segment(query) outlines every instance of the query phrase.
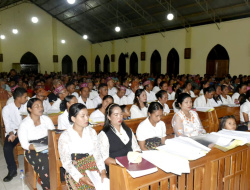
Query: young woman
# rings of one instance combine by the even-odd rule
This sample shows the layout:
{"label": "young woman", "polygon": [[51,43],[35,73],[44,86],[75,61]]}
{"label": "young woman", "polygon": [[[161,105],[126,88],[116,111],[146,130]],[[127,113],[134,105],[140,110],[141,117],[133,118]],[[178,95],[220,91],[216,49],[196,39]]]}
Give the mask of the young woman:
{"label": "young woman", "polygon": [[138,146],[137,141],[132,130],[128,127],[126,125],[123,121],[123,116],[121,108],[116,104],[111,104],[107,107],[105,115],[105,122],[103,130],[99,133],[98,138],[99,147],[102,155],[103,160],[105,161],[107,173],[109,174],[109,165],[112,164],[116,164],[115,157],[126,156],[129,151],[140,151],[139,144]]}
{"label": "young woman", "polygon": [[73,127],[68,129],[62,133],[59,139],[58,145],[58,149],[62,165],[66,171],[66,183],[69,189],[94,189],[93,184],[86,174],[85,170],[96,171],[101,175],[102,180],[107,177],[104,162],[101,155],[99,151],[96,131],[89,126],[89,118],[88,111],[85,105],[77,103],[70,107],[69,112],[69,122],[73,123]]}
{"label": "young woman", "polygon": [[224,85],[221,85],[221,89],[222,93],[221,97],[223,105],[224,104],[234,104],[234,102],[233,102],[231,97],[228,95],[229,91],[228,86]]}
{"label": "young woman", "polygon": [[250,91],[246,91],[248,92],[245,94],[241,94],[239,98],[240,100],[240,121],[243,122],[249,122],[250,120]]}
{"label": "young woman", "polygon": [[132,105],[130,110],[131,114],[131,119],[145,117],[147,117],[147,107],[148,109],[147,100],[147,96],[145,90],[141,89],[138,89],[135,93],[134,104]]}
{"label": "young woman", "polygon": [[212,99],[215,93],[215,91],[214,87],[207,87],[209,88],[205,88],[204,91],[204,95],[202,95],[195,99],[194,104],[195,109],[197,107],[212,107],[211,99]]}
{"label": "young woman", "polygon": [[78,99],[78,103],[80,103],[84,104],[87,108],[87,109],[91,109],[95,108],[93,101],[89,98],[89,90],[88,85],[87,83],[83,83],[82,85],[81,83],[80,90],[80,97]]}
{"label": "young woman", "polygon": [[174,83],[172,87],[173,91],[172,92],[168,98],[170,99],[168,100],[175,100],[176,91],[179,89],[180,85],[179,83]]}
{"label": "young woman", "polygon": [[156,97],[158,101],[163,107],[163,114],[165,115],[169,113],[170,113],[170,111],[169,107],[166,103],[168,99],[168,93],[166,91],[162,90],[160,90],[160,91],[156,93]]}
{"label": "young woman", "polygon": [[27,104],[27,110],[29,114],[22,122],[19,127],[18,134],[21,146],[25,151],[25,159],[33,166],[36,173],[38,173],[40,178],[42,182],[41,184],[43,189],[50,189],[49,166],[48,153],[38,152],[35,151],[35,147],[33,143],[39,143],[48,144],[48,130],[51,130],[55,128],[51,119],[47,116],[43,115],[43,105],[42,101],[37,98],[31,98]]}
{"label": "young woman", "polygon": [[152,91],[155,93],[157,93],[160,89],[160,84],[162,81],[163,80],[159,77],[157,78],[156,79],[154,83],[154,86]]}
{"label": "young woman", "polygon": [[91,113],[90,118],[93,122],[104,122],[105,118],[105,111],[108,105],[112,103],[113,103],[114,100],[112,96],[108,95],[107,95],[103,97],[103,101],[101,105],[100,103],[99,105],[94,112]]}
{"label": "young woman", "polygon": [[238,104],[239,103],[239,99],[238,101],[240,95],[243,94],[245,94],[247,91],[247,85],[242,83],[240,84],[236,87],[235,92],[232,96],[232,100],[233,102]]}
{"label": "young woman", "polygon": [[136,131],[137,138],[140,147],[142,151],[154,149],[159,146],[165,144],[166,136],[166,128],[165,124],[161,119],[163,115],[163,107],[160,103],[156,102],[152,102],[149,107],[148,109],[148,113],[149,117],[140,123]]}
{"label": "young woman", "polygon": [[192,92],[192,87],[191,82],[186,82],[183,86],[184,91],[182,92],[187,93],[192,97],[190,98],[195,98],[196,97],[193,91]]}
{"label": "young woman", "polygon": [[60,107],[60,111],[63,112],[60,116],[59,114],[58,121],[58,129],[61,129],[62,130],[70,128],[72,126],[69,122],[68,117],[68,113],[70,106],[78,102],[76,97],[72,95],[68,95],[70,96],[66,96],[64,100],[61,102]]}
{"label": "young woman", "polygon": [[216,85],[214,86],[215,90],[215,93],[212,99],[211,98],[211,103],[212,107],[216,107],[221,106],[223,102],[222,103],[221,93],[222,95],[221,87],[220,85]]}
{"label": "young woman", "polygon": [[205,95],[204,94],[204,88],[208,88],[209,86],[209,81],[203,81],[202,87],[200,91],[199,96]]}
{"label": "young woman", "polygon": [[168,91],[167,92],[171,94],[173,91],[174,80],[172,79],[170,79],[168,83]]}
{"label": "young woman", "polygon": [[188,136],[188,137],[192,136],[196,136],[206,133],[202,125],[198,115],[196,112],[191,110],[192,106],[192,100],[190,95],[186,93],[183,93],[179,95],[176,102],[176,107],[180,109],[174,116],[172,120],[172,126],[174,129],[175,135],[178,136]]}

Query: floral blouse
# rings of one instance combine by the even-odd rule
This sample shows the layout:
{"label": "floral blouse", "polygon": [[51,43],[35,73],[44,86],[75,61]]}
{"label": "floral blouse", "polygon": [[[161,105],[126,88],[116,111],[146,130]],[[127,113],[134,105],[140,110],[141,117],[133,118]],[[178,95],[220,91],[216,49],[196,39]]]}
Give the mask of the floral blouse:
{"label": "floral blouse", "polygon": [[198,115],[195,111],[190,110],[189,113],[190,111],[191,118],[186,117],[183,111],[181,110],[176,113],[175,114],[172,120],[172,126],[174,129],[175,135],[178,136],[185,136],[189,137],[194,136],[198,136],[198,135],[206,133],[206,131],[204,130]]}

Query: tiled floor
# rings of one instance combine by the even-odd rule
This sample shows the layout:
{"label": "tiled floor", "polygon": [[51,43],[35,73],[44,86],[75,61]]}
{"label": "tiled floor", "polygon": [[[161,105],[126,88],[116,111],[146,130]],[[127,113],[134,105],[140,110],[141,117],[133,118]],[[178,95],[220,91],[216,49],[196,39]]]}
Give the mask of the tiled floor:
{"label": "tiled floor", "polygon": [[[4,158],[2,145],[0,145],[0,190],[29,190],[29,189],[22,181],[19,177],[20,173],[21,168],[22,169],[24,170],[24,159],[23,155],[19,155],[18,158],[19,164],[18,173],[17,177],[13,178],[12,181],[8,182],[3,182],[3,178],[7,175],[8,172],[6,163]],[[41,186],[38,183],[37,186],[38,190],[42,190]]]}

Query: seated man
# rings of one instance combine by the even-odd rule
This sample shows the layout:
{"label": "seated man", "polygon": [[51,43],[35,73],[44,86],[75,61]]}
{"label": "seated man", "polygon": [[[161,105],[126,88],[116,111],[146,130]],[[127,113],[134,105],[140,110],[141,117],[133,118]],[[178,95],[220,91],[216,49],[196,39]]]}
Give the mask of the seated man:
{"label": "seated man", "polygon": [[83,83],[82,85],[81,83],[80,90],[80,97],[78,99],[78,103],[80,103],[84,104],[87,108],[87,109],[91,109],[95,108],[93,101],[89,98],[89,92],[88,83]]}
{"label": "seated man", "polygon": [[108,89],[107,84],[103,83],[101,83],[98,87],[98,91],[99,95],[93,99],[94,106],[95,108],[100,104],[102,104],[103,97],[107,95],[108,95]]}
{"label": "seated man", "polygon": [[147,95],[147,102],[153,102],[157,99],[154,92],[152,91],[153,87],[154,86],[150,83],[152,82],[148,80],[143,83],[144,89]]}
{"label": "seated man", "polygon": [[114,100],[114,104],[115,103],[119,105],[127,105],[127,103],[128,105],[127,98],[125,95],[126,91],[126,87],[119,85],[121,86],[117,86],[117,91],[118,89],[117,94],[116,92],[113,96]]}
{"label": "seated man", "polygon": [[8,174],[3,180],[4,182],[8,182],[12,180],[17,174],[17,168],[14,157],[13,150],[15,146],[19,143],[19,138],[18,140],[17,132],[18,128],[21,123],[22,119],[20,112],[27,112],[26,101],[27,103],[27,92],[24,88],[20,87],[19,87],[14,90],[13,94],[14,102],[11,103],[5,106],[2,111],[3,119],[5,127],[5,139],[4,146],[3,151],[4,149],[4,155],[7,165],[8,170]]}

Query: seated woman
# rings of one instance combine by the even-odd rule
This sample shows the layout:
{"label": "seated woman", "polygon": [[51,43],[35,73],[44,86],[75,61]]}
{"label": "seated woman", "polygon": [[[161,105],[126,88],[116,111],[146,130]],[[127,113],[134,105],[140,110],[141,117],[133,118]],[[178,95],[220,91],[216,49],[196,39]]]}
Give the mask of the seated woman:
{"label": "seated woman", "polygon": [[172,120],[172,126],[174,129],[175,135],[176,137],[181,136],[188,136],[186,137],[197,136],[206,133],[206,131],[204,130],[198,115],[196,112],[191,110],[192,106],[192,100],[190,95],[186,93],[183,93],[179,95],[176,102],[176,107],[177,107],[181,110],[176,113],[175,114]]}
{"label": "seated woman", "polygon": [[182,88],[184,89],[183,92],[183,93],[187,93],[192,97],[190,98],[195,98],[196,96],[192,90],[192,87],[191,82],[186,82],[183,86]]}
{"label": "seated woman", "polygon": [[157,77],[154,82],[154,86],[152,91],[155,93],[158,93],[156,92],[160,91],[160,84],[162,81],[163,80],[159,77]]}
{"label": "seated woman", "polygon": [[109,165],[112,164],[116,164],[115,157],[126,156],[129,151],[140,151],[140,147],[139,146],[132,130],[128,127],[126,125],[123,121],[123,116],[121,108],[116,104],[111,104],[107,107],[105,115],[105,123],[103,129],[99,134],[98,136],[98,140],[100,151],[102,155],[103,160],[105,161],[107,173],[109,174]]}
{"label": "seated woman", "polygon": [[215,91],[214,87],[210,87],[202,89],[204,90],[204,95],[202,95],[195,99],[194,104],[194,106],[195,108],[200,107],[212,107],[211,99],[212,99],[215,93]]}
{"label": "seated woman", "polygon": [[122,111],[123,115],[123,120],[127,120],[131,119],[131,113],[129,108],[125,105],[121,105],[120,107]]}
{"label": "seated woman", "polygon": [[238,100],[240,95],[243,94],[245,94],[247,91],[247,85],[245,84],[240,83],[242,84],[238,84],[235,90],[235,92],[232,96],[232,101],[237,104],[239,104],[239,100]]}
{"label": "seated woman", "polygon": [[107,95],[103,97],[103,101],[102,104],[99,104],[95,111],[91,113],[90,118],[91,121],[94,122],[104,122],[105,120],[105,111],[108,105],[110,105],[114,100],[112,96],[108,95]]}
{"label": "seated woman", "polygon": [[131,107],[130,111],[131,113],[131,119],[139,118],[143,117],[147,117],[147,107],[148,109],[147,100],[147,96],[145,90],[141,89],[138,89],[135,93],[134,103]]}
{"label": "seated woman", "polygon": [[65,176],[68,189],[94,189],[93,186],[94,186],[90,179],[87,177],[86,170],[97,171],[101,176],[102,180],[107,177],[104,162],[101,155],[99,151],[96,131],[89,126],[89,118],[88,111],[85,105],[77,103],[70,107],[69,112],[69,116],[68,118],[71,123],[73,123],[73,127],[68,129],[62,133],[59,139],[58,144],[58,149],[63,168],[67,171]]}
{"label": "seated woman", "polygon": [[175,100],[175,95],[177,91],[180,87],[180,84],[178,83],[174,83],[172,87],[172,91],[173,90],[169,97],[167,98],[170,100]]}
{"label": "seated woman", "polygon": [[204,94],[204,89],[209,87],[210,83],[209,85],[209,81],[203,81],[202,83],[202,87],[200,91],[199,96],[205,95]]}
{"label": "seated woman", "polygon": [[48,130],[56,129],[55,128],[52,121],[48,116],[43,115],[43,105],[42,101],[37,98],[31,98],[27,104],[27,110],[29,114],[22,122],[19,127],[18,134],[19,140],[22,147],[25,151],[24,155],[26,160],[33,166],[36,173],[38,173],[40,178],[42,182],[41,184],[43,189],[50,189],[49,166],[48,153],[38,152],[35,151],[35,147],[32,143],[39,143],[48,144]]}
{"label": "seated woman", "polygon": [[243,122],[249,122],[250,120],[250,101],[249,103],[250,99],[250,91],[247,91],[246,95],[244,94],[240,95],[239,100],[240,98],[240,121]]}
{"label": "seated woman", "polygon": [[60,107],[60,111],[64,112],[62,114],[58,116],[58,129],[61,129],[62,130],[70,128],[72,126],[69,122],[68,117],[68,113],[70,106],[78,102],[77,99],[74,95],[68,95],[70,96],[66,96],[65,99],[61,102]]}
{"label": "seated woman", "polygon": [[228,86],[224,85],[221,85],[221,89],[222,93],[221,97],[223,105],[224,104],[234,104],[234,102],[233,102],[231,97],[228,95],[229,91]]}
{"label": "seated woman", "polygon": [[173,108],[175,113],[177,113],[179,110],[179,108],[175,106],[176,104],[176,100],[177,102],[178,97],[182,92],[183,94],[183,89],[182,88],[178,88],[177,92],[176,90],[174,101],[175,100],[172,105]]}
{"label": "seated woman", "polygon": [[149,117],[140,123],[136,131],[137,139],[140,147],[143,151],[147,150],[151,150],[154,149],[159,146],[165,144],[166,136],[166,128],[165,124],[161,119],[163,115],[163,107],[160,103],[156,102],[152,102],[149,107],[148,109],[148,113]]}
{"label": "seated woman", "polygon": [[211,103],[212,107],[217,107],[222,105],[222,101],[221,94],[222,93],[221,90],[221,86],[220,85],[216,85],[214,86],[215,90],[215,93],[212,99],[211,98]]}
{"label": "seated woman", "polygon": [[168,99],[168,93],[166,91],[162,90],[160,90],[160,91],[156,93],[156,97],[158,101],[163,107],[163,114],[166,115],[169,113],[170,113],[170,111],[169,107],[166,103]]}

